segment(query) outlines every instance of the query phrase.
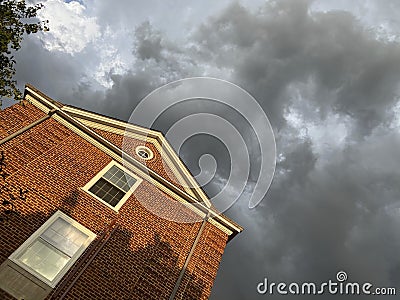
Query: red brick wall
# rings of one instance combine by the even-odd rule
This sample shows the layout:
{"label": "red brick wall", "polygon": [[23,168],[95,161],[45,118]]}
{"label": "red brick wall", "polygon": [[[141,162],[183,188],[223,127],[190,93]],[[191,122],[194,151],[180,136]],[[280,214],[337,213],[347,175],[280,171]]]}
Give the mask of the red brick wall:
{"label": "red brick wall", "polygon": [[[10,174],[6,182],[13,187],[13,193],[17,196],[19,187],[27,188],[29,192],[25,201],[17,199],[14,203],[20,215],[10,216],[9,220],[0,223],[0,264],[14,251],[57,210],[61,210],[98,235],[112,220],[117,219],[118,228],[69,292],[66,299],[168,299],[173,289],[181,269],[202,223],[178,223],[166,220],[155,215],[142,206],[136,198],[142,197],[152,203],[164,205],[160,208],[168,210],[165,204],[174,200],[146,181],[142,182],[118,213],[107,207],[80,189],[111,161],[110,157],[53,119],[49,119],[1,146],[6,158],[6,172]],[[209,295],[227,239],[227,235],[207,222],[206,227],[186,272],[178,292],[176,299],[207,299]],[[0,112],[0,134],[13,132],[45,115],[31,104],[25,106],[15,105]],[[168,213],[180,215],[191,215],[190,211],[183,207]],[[0,292],[0,299],[7,298],[4,292]],[[0,197],[7,197],[3,192]]]}

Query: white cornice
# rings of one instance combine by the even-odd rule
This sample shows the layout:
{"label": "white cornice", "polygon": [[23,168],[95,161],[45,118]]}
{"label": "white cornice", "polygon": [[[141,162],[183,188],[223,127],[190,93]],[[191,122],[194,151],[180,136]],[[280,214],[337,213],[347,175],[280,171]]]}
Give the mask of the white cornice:
{"label": "white cornice", "polygon": [[[205,216],[204,210],[211,214],[208,221],[232,237],[243,230],[241,227],[224,216],[214,211],[207,197],[204,193],[198,186],[191,175],[170,145],[161,133],[93,113],[67,106],[62,106],[58,103],[44,95],[28,84],[25,88],[25,98],[34,105],[47,114],[52,110],[57,112],[51,117],[70,129],[89,142],[109,155],[118,162],[123,163],[144,179],[152,183],[164,192],[185,205],[201,217]],[[184,178],[197,188],[192,189],[194,193],[189,193],[185,191],[177,192],[183,196],[180,196],[172,190],[180,189],[176,186],[171,190],[168,186],[172,184],[167,182],[162,177],[156,174],[150,176],[148,172],[142,171],[143,167],[149,169],[145,165],[127,155],[134,164],[124,161],[120,154],[118,156],[112,148],[119,148],[114,145],[90,129],[91,126],[85,124],[80,120],[81,117],[92,122],[98,120],[99,123],[113,130],[125,128],[134,135],[143,136],[147,137],[146,142],[150,137],[158,142],[158,147],[162,146],[171,162],[176,163],[184,175]],[[135,164],[139,164],[143,166],[139,168]],[[122,149],[118,149],[121,153]],[[202,203],[206,203],[205,207]],[[175,169],[178,169],[172,164]],[[154,172],[148,169],[149,172]],[[151,177],[154,176],[159,179]]]}

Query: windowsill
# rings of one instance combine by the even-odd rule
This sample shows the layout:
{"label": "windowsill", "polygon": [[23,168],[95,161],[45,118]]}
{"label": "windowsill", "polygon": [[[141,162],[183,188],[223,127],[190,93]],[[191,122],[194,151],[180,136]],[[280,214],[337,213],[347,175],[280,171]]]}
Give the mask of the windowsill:
{"label": "windowsill", "polygon": [[[82,187],[79,189],[86,193],[100,202],[104,205],[116,212],[118,213],[121,205],[120,206],[118,205],[115,207],[112,206],[94,194]],[[118,204],[124,199],[122,198]]]}
{"label": "windowsill", "polygon": [[[0,265],[0,288],[8,293],[14,297],[18,299],[45,299],[47,295],[51,292],[53,288],[17,264],[8,258],[4,263]],[[29,293],[29,296],[26,294]]]}
{"label": "windowsill", "polygon": [[[92,241],[95,239],[96,235],[91,231],[72,218],[66,215],[60,211],[57,211],[37,230],[16,250],[10,255],[9,260],[42,282],[51,287],[54,288],[82,254]],[[34,241],[38,239],[45,230],[50,227],[57,218],[61,218],[66,221],[73,226],[83,233],[87,235],[87,239],[83,245],[78,249],[67,263],[52,280],[49,280],[39,273],[27,265],[18,260],[21,253],[31,246]]]}

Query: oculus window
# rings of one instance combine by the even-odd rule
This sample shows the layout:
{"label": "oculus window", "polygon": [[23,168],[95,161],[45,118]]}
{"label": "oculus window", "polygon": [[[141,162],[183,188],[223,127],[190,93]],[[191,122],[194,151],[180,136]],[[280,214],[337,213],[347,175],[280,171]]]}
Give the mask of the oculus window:
{"label": "oculus window", "polygon": [[137,146],[135,150],[136,153],[141,159],[148,160],[152,159],[154,157],[154,153],[147,147],[143,146]]}

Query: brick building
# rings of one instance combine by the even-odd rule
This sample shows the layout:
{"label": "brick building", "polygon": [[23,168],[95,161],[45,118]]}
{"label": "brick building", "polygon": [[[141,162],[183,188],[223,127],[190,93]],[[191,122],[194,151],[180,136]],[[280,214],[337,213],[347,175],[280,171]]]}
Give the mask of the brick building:
{"label": "brick building", "polygon": [[33,87],[27,84],[23,104],[16,104],[0,112],[0,299],[208,299],[226,243],[243,229],[237,224],[215,211],[204,193],[195,183],[191,175],[160,133],[54,101]]}

